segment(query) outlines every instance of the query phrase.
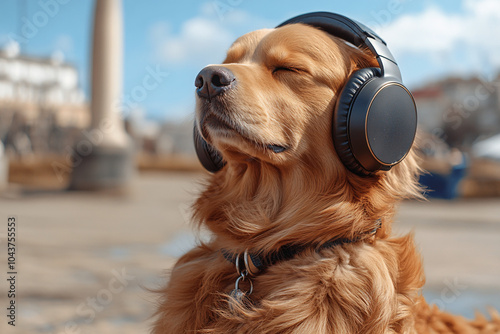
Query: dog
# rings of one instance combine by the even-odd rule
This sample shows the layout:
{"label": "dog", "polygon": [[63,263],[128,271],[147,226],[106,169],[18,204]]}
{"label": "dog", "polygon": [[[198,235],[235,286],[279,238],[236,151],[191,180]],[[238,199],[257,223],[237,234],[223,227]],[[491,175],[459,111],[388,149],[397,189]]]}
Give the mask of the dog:
{"label": "dog", "polygon": [[427,304],[420,293],[425,280],[421,260],[411,234],[401,237],[391,236],[391,224],[398,201],[408,198],[422,198],[417,180],[420,172],[414,148],[389,170],[379,170],[363,175],[350,171],[341,160],[332,140],[332,112],[349,77],[359,69],[379,67],[380,63],[369,49],[356,47],[335,36],[308,24],[297,23],[252,32],[238,38],[230,48],[223,64],[204,67],[196,79],[196,132],[222,156],[224,166],[208,177],[205,188],[193,206],[193,221],[212,232],[212,238],[181,257],[173,268],[167,285],[159,291],[160,298],[152,333],[302,333],[500,333],[500,316],[493,314],[492,322],[482,318],[471,321],[444,312]]}

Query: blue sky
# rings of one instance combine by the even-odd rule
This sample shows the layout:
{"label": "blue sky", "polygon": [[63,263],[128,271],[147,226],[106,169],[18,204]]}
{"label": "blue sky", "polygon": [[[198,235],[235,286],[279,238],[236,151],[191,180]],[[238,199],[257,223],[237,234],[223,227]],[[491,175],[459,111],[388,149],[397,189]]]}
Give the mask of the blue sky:
{"label": "blue sky", "polygon": [[[210,0],[159,1],[155,0],[123,0],[125,41],[124,74],[123,93],[130,96],[151,71],[168,72],[168,76],[162,78],[157,87],[138,100],[130,99],[129,105],[141,107],[148,117],[159,119],[185,119],[191,117],[194,104],[194,78],[203,66],[223,60],[225,52],[235,38],[251,30],[275,26],[292,16],[311,11],[331,11],[345,15],[371,26],[385,39],[400,65],[406,84],[411,88],[419,87],[428,81],[451,75],[468,75],[477,74],[489,80],[500,68],[500,25],[500,2],[496,0],[382,0],[341,1],[327,0],[314,1]],[[94,1],[89,0],[0,0],[0,48],[5,48],[12,38],[20,42],[22,54],[48,57],[57,52],[65,54],[65,60],[78,66],[82,86],[88,97],[92,14]]]}

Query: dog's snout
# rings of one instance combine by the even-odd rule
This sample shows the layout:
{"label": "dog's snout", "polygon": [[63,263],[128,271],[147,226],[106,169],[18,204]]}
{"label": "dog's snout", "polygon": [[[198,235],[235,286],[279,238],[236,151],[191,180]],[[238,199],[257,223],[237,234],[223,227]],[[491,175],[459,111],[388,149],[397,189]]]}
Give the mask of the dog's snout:
{"label": "dog's snout", "polygon": [[202,98],[208,98],[210,99],[220,94],[224,91],[232,87],[236,81],[236,78],[232,71],[222,66],[207,66],[199,72],[196,78],[195,83],[197,95]]}

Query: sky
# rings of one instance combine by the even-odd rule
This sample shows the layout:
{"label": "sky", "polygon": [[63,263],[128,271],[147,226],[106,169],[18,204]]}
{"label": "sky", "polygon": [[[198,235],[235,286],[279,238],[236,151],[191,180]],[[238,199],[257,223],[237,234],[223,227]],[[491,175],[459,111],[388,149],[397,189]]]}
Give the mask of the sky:
{"label": "sky", "polygon": [[[296,15],[314,11],[329,11],[341,14],[364,23],[376,31],[387,43],[399,64],[405,84],[412,89],[422,87],[427,82],[451,76],[466,76],[477,75],[486,80],[491,80],[500,70],[500,0],[366,0],[350,1],[328,0],[305,1],[301,0],[274,1],[252,0],[122,0],[124,20],[124,63],[123,104],[152,119],[165,120],[185,120],[193,117],[194,99],[194,80],[198,72],[207,64],[220,63],[224,58],[226,50],[237,37],[256,29],[271,28]],[[19,43],[22,54],[43,57],[64,55],[64,59],[78,68],[81,86],[89,99],[91,33],[94,0],[0,0],[0,49],[12,47],[12,39]],[[143,89],[144,78],[155,72],[157,85],[148,85],[148,90]]]}

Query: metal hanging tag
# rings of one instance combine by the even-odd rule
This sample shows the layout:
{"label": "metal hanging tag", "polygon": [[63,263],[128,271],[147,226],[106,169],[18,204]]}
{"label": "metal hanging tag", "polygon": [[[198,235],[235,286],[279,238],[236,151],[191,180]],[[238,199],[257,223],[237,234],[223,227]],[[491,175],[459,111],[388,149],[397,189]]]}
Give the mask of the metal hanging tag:
{"label": "metal hanging tag", "polygon": [[[253,285],[252,281],[248,278],[247,277],[247,273],[246,271],[242,271],[240,275],[237,279],[235,283],[235,288],[231,291],[230,295],[229,302],[230,309],[234,311],[235,307],[235,305],[241,305],[246,300],[248,296],[252,294],[253,290]],[[244,291],[240,289],[240,281],[242,282],[246,280],[249,283],[250,287],[248,291]]]}
{"label": "metal hanging tag", "polygon": [[[236,270],[239,276],[235,282],[235,288],[230,292],[229,297],[229,303],[230,309],[234,311],[236,305],[241,305],[245,300],[253,291],[253,284],[250,278],[248,278],[248,270],[240,270],[240,255],[238,254],[235,261]],[[244,291],[240,289],[240,282],[245,282],[243,281],[248,281],[250,287],[248,291]]]}

